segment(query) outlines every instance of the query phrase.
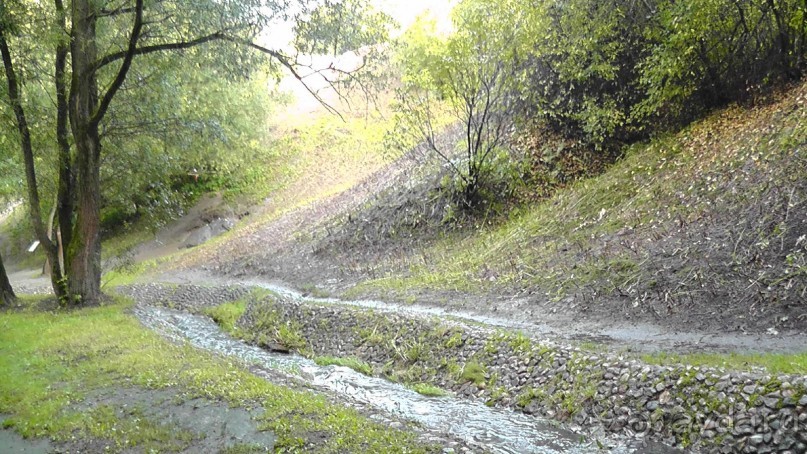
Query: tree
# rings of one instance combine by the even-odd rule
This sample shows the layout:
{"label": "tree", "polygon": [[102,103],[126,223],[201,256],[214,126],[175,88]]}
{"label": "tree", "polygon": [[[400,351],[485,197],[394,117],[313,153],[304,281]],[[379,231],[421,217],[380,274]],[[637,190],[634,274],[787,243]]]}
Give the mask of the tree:
{"label": "tree", "polygon": [[[422,22],[408,33],[400,59],[404,62],[403,86],[397,97],[397,129],[404,147],[414,142],[424,142],[429,150],[436,154],[448,164],[462,183],[462,200],[467,207],[473,207],[479,200],[479,191],[486,181],[488,160],[506,146],[506,139],[512,125],[512,99],[509,95],[513,92],[513,50],[514,28],[488,28],[488,19],[499,14],[519,15],[518,10],[510,10],[511,2],[462,2],[454,12],[456,32],[447,38],[441,38],[434,33],[433,24]],[[461,128],[463,156],[457,160],[453,148],[454,144],[441,144],[437,137],[443,125],[452,121],[457,122]]]}
{"label": "tree", "polygon": [[[0,2],[0,46],[8,90],[8,97],[16,122],[25,171],[29,209],[33,226],[51,264],[51,278],[55,294],[65,304],[96,304],[100,299],[101,256],[100,217],[101,203],[102,125],[117,95],[124,87],[133,62],[139,56],[170,52],[206,51],[220,56],[230,71],[246,71],[256,57],[246,51],[255,51],[288,70],[300,80],[299,64],[281,51],[269,48],[256,42],[260,34],[295,7],[301,9],[300,21],[309,20],[308,4],[289,5],[285,2],[264,1],[222,2],[211,0],[198,0],[190,3],[174,0],[135,1],[130,2],[75,0],[66,5],[62,0],[54,0],[51,6],[41,2]],[[21,90],[23,86],[9,43],[14,39],[39,41],[40,45],[53,47],[55,123],[58,161],[57,224],[64,250],[63,269],[60,265],[58,241],[49,236],[43,217],[35,155]],[[35,9],[53,25],[53,32],[40,39],[40,31],[33,28],[29,18]],[[343,16],[345,23],[361,23],[361,17],[347,14]],[[381,39],[387,30],[376,29],[375,36]]]}
{"label": "tree", "polygon": [[0,256],[0,306],[8,305],[12,303],[16,298],[14,292],[7,275],[3,262],[2,256]]}

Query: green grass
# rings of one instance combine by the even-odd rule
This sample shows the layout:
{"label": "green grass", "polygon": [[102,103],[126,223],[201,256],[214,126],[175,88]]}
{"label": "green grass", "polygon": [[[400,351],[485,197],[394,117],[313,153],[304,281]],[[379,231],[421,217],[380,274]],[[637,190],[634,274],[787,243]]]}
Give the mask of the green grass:
{"label": "green grass", "polygon": [[422,395],[426,396],[437,397],[441,397],[451,395],[448,391],[433,385],[426,383],[416,383],[414,384],[408,385],[409,388]]}
{"label": "green grass", "polygon": [[329,403],[323,396],[281,387],[250,374],[241,364],[197,350],[187,345],[174,345],[144,328],[128,311],[132,302],[121,301],[113,305],[70,311],[40,312],[33,307],[34,300],[26,300],[30,308],[17,311],[0,312],[0,413],[11,415],[4,423],[26,437],[51,437],[61,441],[76,435],[121,441],[118,446],[125,447],[129,442],[144,447],[165,442],[166,433],[172,432],[171,439],[181,444],[188,442],[187,436],[157,422],[151,422],[145,430],[136,429],[131,418],[115,418],[106,407],[97,407],[81,414],[71,410],[69,405],[82,402],[91,391],[124,386],[148,389],[176,388],[189,398],[200,397],[225,401],[234,406],[262,406],[266,412],[261,418],[263,427],[275,433],[279,446],[302,452],[425,452],[428,448],[418,444],[411,433],[388,429],[370,421],[355,411]]}
{"label": "green grass", "polygon": [[487,372],[485,366],[475,361],[469,361],[463,366],[459,377],[462,381],[471,382],[477,385],[481,384],[485,382],[485,375]]}
{"label": "green grass", "polygon": [[771,374],[807,374],[807,352],[792,354],[746,354],[732,353],[728,354],[712,353],[678,354],[661,352],[652,354],[642,355],[641,359],[646,363],[664,365],[687,364],[695,366],[717,367],[729,370],[750,370],[761,367]]}
{"label": "green grass", "polygon": [[367,362],[355,357],[343,357],[323,356],[319,356],[313,359],[317,365],[324,366],[334,365],[347,367],[362,374],[369,376],[373,376],[373,369]]}
{"label": "green grass", "polygon": [[224,303],[214,307],[206,309],[204,313],[210,317],[225,331],[231,334],[236,333],[236,321],[242,316],[246,310],[247,304],[246,300],[240,300],[232,302]]}

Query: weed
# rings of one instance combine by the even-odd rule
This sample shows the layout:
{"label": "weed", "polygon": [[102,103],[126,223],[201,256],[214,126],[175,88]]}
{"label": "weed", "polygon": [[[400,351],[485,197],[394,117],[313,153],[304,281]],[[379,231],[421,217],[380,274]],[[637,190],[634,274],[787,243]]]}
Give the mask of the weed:
{"label": "weed", "polygon": [[436,386],[426,383],[417,383],[407,386],[421,395],[435,397],[441,397],[449,395],[450,393]]}
{"label": "weed", "polygon": [[484,365],[472,360],[466,363],[462,368],[459,378],[465,382],[471,382],[478,385],[485,383],[485,376],[487,371]]}
{"label": "weed", "polygon": [[335,365],[349,368],[368,376],[373,376],[373,369],[367,362],[355,357],[342,357],[322,356],[314,357],[314,361],[317,365],[324,366]]}
{"label": "weed", "polygon": [[235,334],[236,330],[236,321],[246,312],[247,303],[244,299],[236,301],[225,303],[219,305],[205,310],[204,313],[210,317],[225,331],[231,334]]}

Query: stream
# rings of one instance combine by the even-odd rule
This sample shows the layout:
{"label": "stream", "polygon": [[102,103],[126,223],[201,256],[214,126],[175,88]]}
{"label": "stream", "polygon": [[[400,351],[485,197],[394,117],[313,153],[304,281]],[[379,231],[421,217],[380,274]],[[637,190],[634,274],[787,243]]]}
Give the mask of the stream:
{"label": "stream", "polygon": [[[376,377],[369,377],[344,367],[316,365],[312,360],[296,355],[287,355],[269,352],[235,339],[225,333],[209,318],[165,308],[137,305],[134,311],[143,324],[164,336],[179,341],[188,341],[191,345],[217,354],[239,359],[246,363],[296,374],[305,381],[317,387],[379,410],[389,415],[414,422],[433,431],[447,434],[472,446],[496,453],[579,453],[600,452],[596,443],[582,440],[581,436],[548,421],[505,409],[490,408],[478,402],[450,397],[429,397],[421,395],[401,385]],[[632,452],[636,450],[623,444],[617,447],[611,452]]]}

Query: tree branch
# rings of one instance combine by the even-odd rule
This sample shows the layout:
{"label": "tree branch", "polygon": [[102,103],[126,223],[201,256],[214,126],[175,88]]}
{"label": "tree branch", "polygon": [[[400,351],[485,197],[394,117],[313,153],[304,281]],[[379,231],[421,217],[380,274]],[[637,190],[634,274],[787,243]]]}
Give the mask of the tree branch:
{"label": "tree branch", "polygon": [[[141,47],[134,49],[132,56],[141,55],[159,52],[186,49],[216,40],[224,39],[224,34],[218,30],[217,32],[197,38],[193,40],[189,41],[168,43]],[[100,59],[96,65],[96,69],[99,69],[118,60],[125,59],[130,50],[127,50],[107,55]]]}
{"label": "tree branch", "polygon": [[[168,43],[141,47],[136,47],[104,56],[95,64],[97,70],[118,60],[129,58],[129,62],[135,56],[167,51],[187,49],[213,41],[221,40],[247,46],[270,56],[291,72],[292,76],[300,82],[305,88],[327,111],[338,116],[344,121],[344,117],[334,107],[327,102],[303,80],[306,76],[301,75],[289,57],[278,51],[267,48],[246,40],[229,35],[222,31],[218,31],[189,41]],[[332,87],[331,82],[326,79]]]}
{"label": "tree branch", "polygon": [[90,120],[90,125],[97,126],[106,113],[113,98],[122,85],[131,66],[131,63],[134,58],[143,23],[143,0],[136,0],[136,9],[134,23],[130,37],[128,47],[116,77],[101,100],[98,108]]}
{"label": "tree branch", "polygon": [[137,11],[137,7],[123,7],[115,9],[111,10],[107,10],[103,9],[98,13],[98,17],[112,17],[125,14],[129,14]]}
{"label": "tree branch", "polygon": [[293,64],[291,63],[290,58],[278,51],[266,48],[257,44],[226,35],[221,38],[234,43],[245,45],[259,51],[272,57],[282,65],[288,69],[291,73],[306,89],[317,101],[331,113],[336,115],[344,121],[343,116],[332,106],[328,103],[316,92],[307,84],[303,80],[304,76],[301,76]]}

